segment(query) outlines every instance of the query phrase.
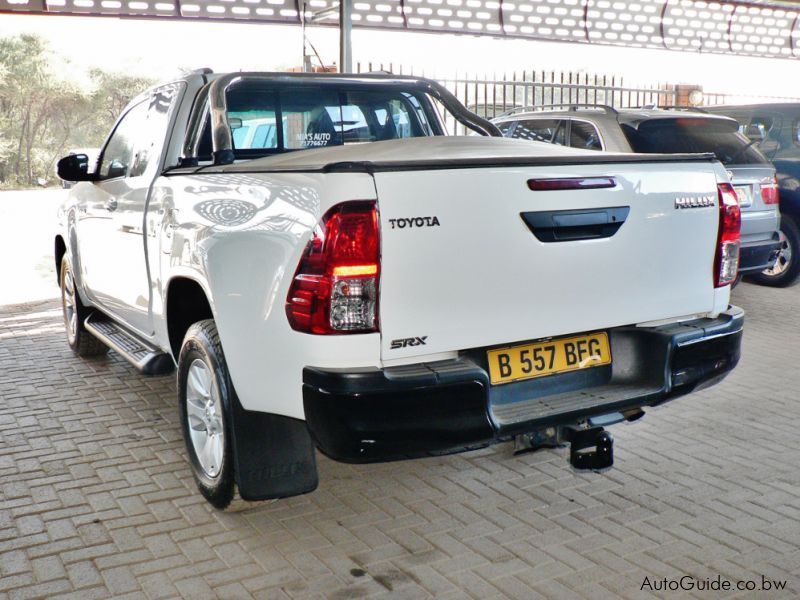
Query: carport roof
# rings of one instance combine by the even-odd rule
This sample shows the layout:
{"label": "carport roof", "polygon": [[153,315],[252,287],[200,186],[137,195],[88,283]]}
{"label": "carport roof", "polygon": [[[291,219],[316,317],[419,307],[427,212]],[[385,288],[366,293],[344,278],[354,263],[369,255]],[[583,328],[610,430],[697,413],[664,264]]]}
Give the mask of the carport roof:
{"label": "carport roof", "polygon": [[[582,43],[662,48],[676,50],[787,58],[800,58],[800,7],[794,2],[755,0],[749,1],[729,0],[353,0],[352,20],[355,27],[507,37]],[[0,12],[193,20],[215,20],[288,24],[311,23],[338,26],[338,0],[0,0]]]}

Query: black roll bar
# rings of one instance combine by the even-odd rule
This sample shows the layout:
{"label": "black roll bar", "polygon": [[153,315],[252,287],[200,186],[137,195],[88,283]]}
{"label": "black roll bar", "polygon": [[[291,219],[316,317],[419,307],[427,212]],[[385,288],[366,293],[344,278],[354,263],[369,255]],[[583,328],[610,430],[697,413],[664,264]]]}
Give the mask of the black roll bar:
{"label": "black roll bar", "polygon": [[206,113],[210,113],[212,132],[213,161],[215,165],[231,164],[235,159],[231,132],[227,115],[227,91],[232,86],[245,81],[259,81],[273,83],[296,83],[300,81],[327,84],[362,84],[374,82],[413,88],[426,93],[439,101],[461,124],[484,136],[502,137],[501,132],[493,123],[471,112],[448,90],[438,82],[425,78],[384,74],[363,74],[359,75],[331,74],[244,72],[238,72],[221,76],[201,90],[191,114],[184,144],[184,158],[182,163],[187,165],[197,161],[197,146]]}

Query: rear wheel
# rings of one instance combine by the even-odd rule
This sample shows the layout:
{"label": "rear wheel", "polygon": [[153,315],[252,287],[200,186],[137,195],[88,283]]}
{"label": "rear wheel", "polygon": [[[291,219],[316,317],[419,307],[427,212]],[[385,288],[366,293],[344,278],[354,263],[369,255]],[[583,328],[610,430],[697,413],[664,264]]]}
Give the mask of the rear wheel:
{"label": "rear wheel", "polygon": [[791,217],[783,215],[781,220],[780,235],[781,249],[774,266],[770,269],[766,269],[760,273],[752,275],[748,278],[758,284],[776,287],[785,287],[791,285],[800,275],[800,230],[795,220]]}
{"label": "rear wheel", "polygon": [[178,361],[178,389],[181,425],[195,480],[202,495],[215,507],[225,509],[234,498],[235,486],[232,450],[230,408],[235,400],[235,396],[214,320],[203,320],[192,325],[185,336]]}
{"label": "rear wheel", "polygon": [[87,317],[91,314],[91,310],[83,304],[77,291],[73,272],[66,254],[62,257],[60,275],[60,280],[62,308],[68,343],[75,354],[81,357],[103,355],[110,349],[102,342],[85,329],[84,324]]}

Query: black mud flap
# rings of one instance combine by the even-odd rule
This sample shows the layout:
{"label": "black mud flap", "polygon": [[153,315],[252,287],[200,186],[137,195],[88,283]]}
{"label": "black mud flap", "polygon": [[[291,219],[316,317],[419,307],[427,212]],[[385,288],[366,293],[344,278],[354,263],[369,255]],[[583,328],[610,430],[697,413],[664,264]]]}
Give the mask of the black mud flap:
{"label": "black mud flap", "polygon": [[232,428],[234,449],[235,479],[242,499],[250,501],[273,499],[298,495],[314,491],[318,485],[315,451],[305,421],[270,413],[244,410],[237,398],[234,404]]}

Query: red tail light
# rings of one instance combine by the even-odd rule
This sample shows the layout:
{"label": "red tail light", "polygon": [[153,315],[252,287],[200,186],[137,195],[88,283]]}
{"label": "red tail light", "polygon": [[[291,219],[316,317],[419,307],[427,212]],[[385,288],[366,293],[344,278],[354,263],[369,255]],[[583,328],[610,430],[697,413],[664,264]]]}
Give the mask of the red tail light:
{"label": "red tail light", "polygon": [[776,176],[763,179],[760,185],[761,189],[761,196],[764,204],[779,204],[779,188]]}
{"label": "red tail light", "polygon": [[317,227],[302,256],[287,298],[286,311],[290,325],[295,330],[317,334],[336,334],[378,331],[378,286],[380,271],[380,246],[378,217],[375,201],[353,201],[339,204],[330,209]]}
{"label": "red tail light", "polygon": [[719,228],[714,267],[714,273],[715,287],[719,288],[733,283],[737,276],[739,259],[740,243],[741,212],[736,194],[732,186],[727,183],[718,184],[719,209],[720,213],[719,220]]}

